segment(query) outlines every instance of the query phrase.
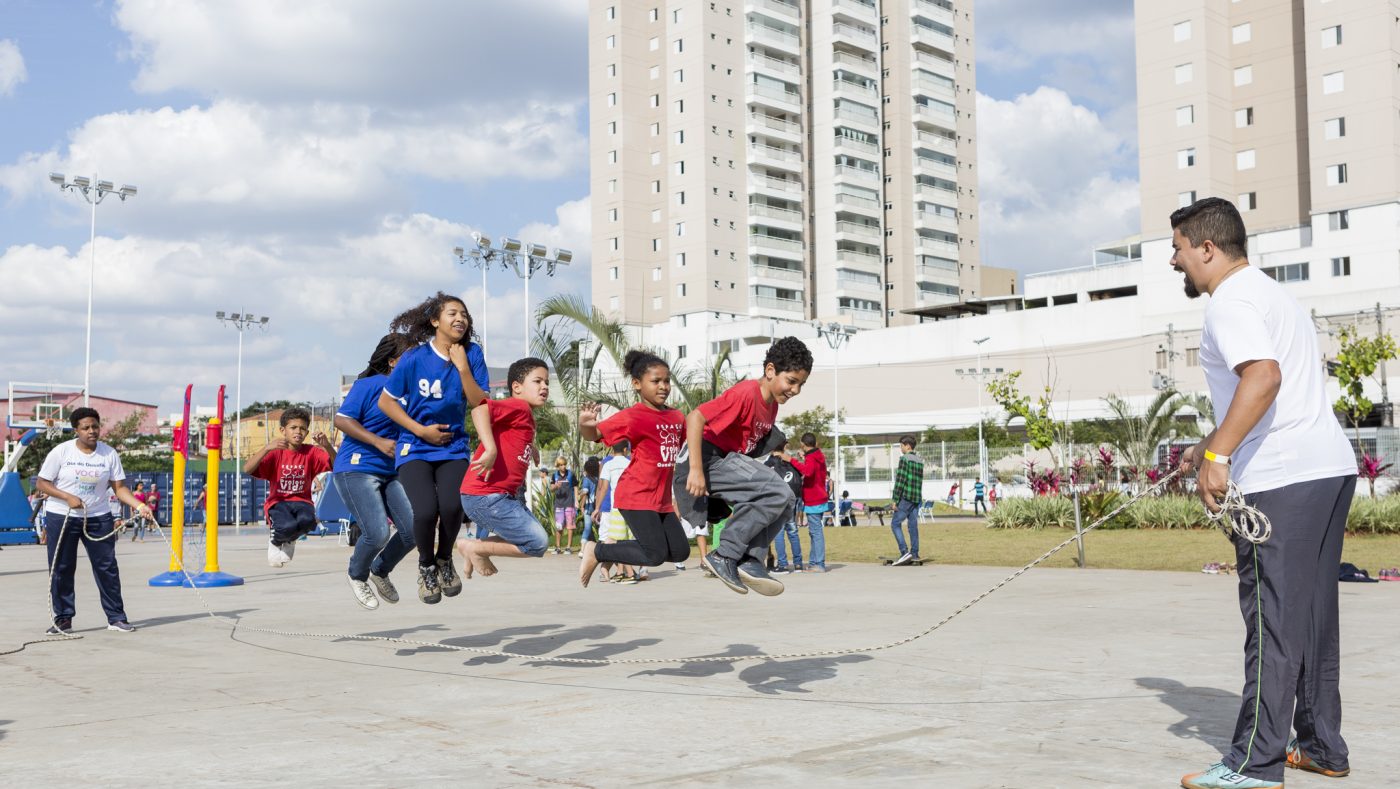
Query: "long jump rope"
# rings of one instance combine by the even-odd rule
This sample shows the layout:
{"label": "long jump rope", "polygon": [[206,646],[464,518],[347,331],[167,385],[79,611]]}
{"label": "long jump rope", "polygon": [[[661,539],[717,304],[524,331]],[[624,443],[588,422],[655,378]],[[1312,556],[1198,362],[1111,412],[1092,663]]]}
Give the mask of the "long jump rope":
{"label": "long jump rope", "polygon": [[[291,631],[243,625],[241,618],[215,613],[199,588],[194,585],[179,556],[174,558],[210,619],[230,625],[230,636],[242,631],[293,638],[367,641],[456,651],[503,658],[588,666],[694,663],[732,663],[761,660],[784,660],[862,654],[891,649],[911,643],[932,633],[1083,536],[1104,524],[1136,502],[1162,489],[1181,473],[1179,468],[1025,565],[922,631],[898,640],[867,647],[788,653],[668,658],[594,659],[528,655],[498,650],[387,636]],[[1267,516],[1245,502],[1243,494],[1231,481],[1218,513],[1207,512],[1207,518],[1221,529],[1227,537],[1238,537],[1257,546],[1271,537],[1271,524]],[[28,641],[11,650],[0,652],[0,656],[16,654],[32,644],[82,639],[80,635],[63,632],[45,638]],[[82,534],[91,540],[112,539],[123,530],[115,527],[107,536],[93,537],[88,531],[88,516],[83,512]],[[65,515],[55,548],[56,557],[72,514]],[[153,525],[175,557],[173,546],[158,522]],[[52,588],[53,562],[49,566],[49,588]],[[51,621],[53,617],[52,597],[49,593],[48,602]]]}

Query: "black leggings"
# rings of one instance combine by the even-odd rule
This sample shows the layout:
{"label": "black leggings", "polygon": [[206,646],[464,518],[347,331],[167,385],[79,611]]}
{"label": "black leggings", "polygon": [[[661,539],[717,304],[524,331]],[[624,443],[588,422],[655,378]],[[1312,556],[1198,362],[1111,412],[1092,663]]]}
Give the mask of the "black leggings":
{"label": "black leggings", "polygon": [[440,461],[412,460],[398,467],[398,478],[409,500],[413,514],[413,533],[418,551],[420,566],[434,566],[437,560],[450,560],[453,547],[464,521],[459,488],[470,463],[466,458]]}
{"label": "black leggings", "polygon": [[652,567],[668,562],[686,562],[690,553],[689,543],[679,519],[673,512],[662,513],[640,510],[619,510],[635,539],[609,544],[597,544],[595,556],[601,562],[605,562]]}

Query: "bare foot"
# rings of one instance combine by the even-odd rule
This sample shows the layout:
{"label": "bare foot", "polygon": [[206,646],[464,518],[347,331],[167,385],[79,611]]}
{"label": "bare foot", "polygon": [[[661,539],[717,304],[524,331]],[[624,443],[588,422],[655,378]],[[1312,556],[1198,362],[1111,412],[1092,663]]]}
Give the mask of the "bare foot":
{"label": "bare foot", "polygon": [[464,559],[464,569],[462,574],[465,579],[472,579],[474,572],[474,568],[471,559],[473,545],[476,541],[465,538],[461,538],[456,541],[456,547],[458,551]]}
{"label": "bare foot", "polygon": [[480,573],[484,577],[488,577],[497,574],[498,570],[490,558],[490,557],[474,550],[466,554],[470,564],[474,566],[475,571]]}
{"label": "bare foot", "polygon": [[581,556],[580,579],[582,586],[586,588],[590,581],[592,575],[599,563],[596,557],[596,542],[592,541],[585,541],[580,551]]}

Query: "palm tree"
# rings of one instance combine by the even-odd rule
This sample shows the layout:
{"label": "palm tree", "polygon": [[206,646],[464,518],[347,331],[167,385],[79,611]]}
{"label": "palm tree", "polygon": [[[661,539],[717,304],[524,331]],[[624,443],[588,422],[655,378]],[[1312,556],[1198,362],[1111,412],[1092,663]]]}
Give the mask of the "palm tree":
{"label": "palm tree", "polygon": [[1177,413],[1187,406],[1201,412],[1200,395],[1184,397],[1174,390],[1168,389],[1159,393],[1141,413],[1119,395],[1109,395],[1101,399],[1113,414],[1109,442],[1127,466],[1142,471],[1157,466],[1156,450],[1159,444],[1170,437],[1173,432],[1183,435],[1200,435],[1195,423],[1183,423],[1177,420]]}

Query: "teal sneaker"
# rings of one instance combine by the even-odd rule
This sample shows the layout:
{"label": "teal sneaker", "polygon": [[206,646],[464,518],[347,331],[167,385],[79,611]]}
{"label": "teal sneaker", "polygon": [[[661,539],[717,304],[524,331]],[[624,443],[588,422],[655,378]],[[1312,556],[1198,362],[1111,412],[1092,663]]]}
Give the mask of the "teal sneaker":
{"label": "teal sneaker", "polygon": [[1181,786],[1185,789],[1282,789],[1283,783],[1254,779],[1234,772],[1222,762],[1217,762],[1205,771],[1184,776],[1181,780]]}

